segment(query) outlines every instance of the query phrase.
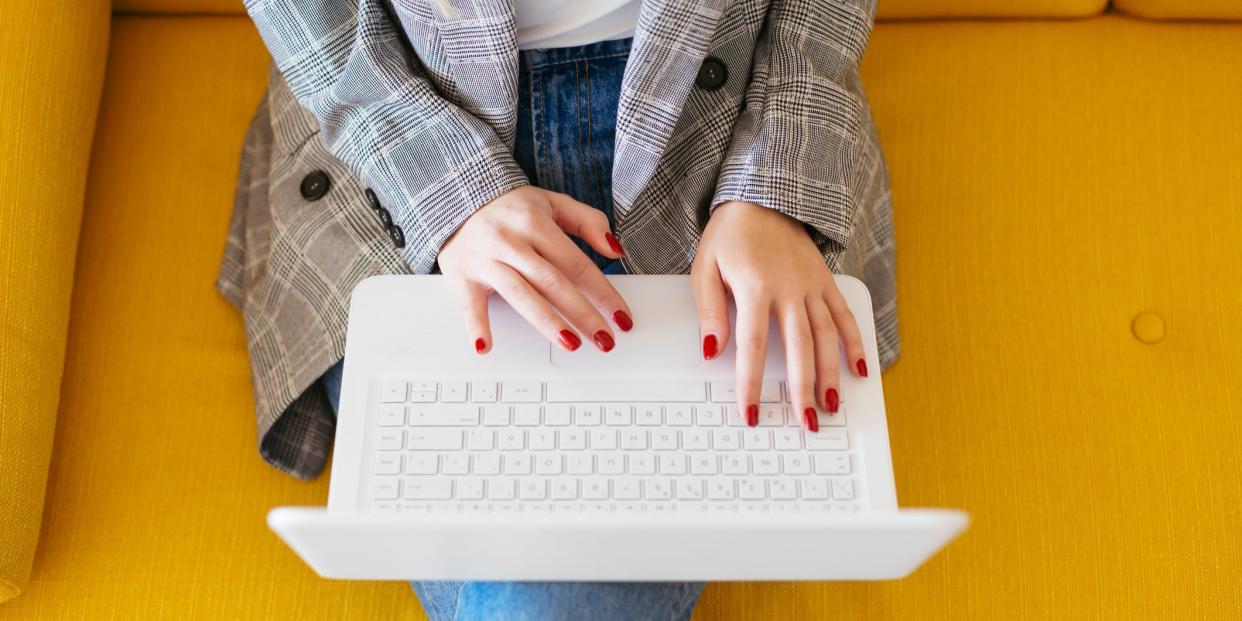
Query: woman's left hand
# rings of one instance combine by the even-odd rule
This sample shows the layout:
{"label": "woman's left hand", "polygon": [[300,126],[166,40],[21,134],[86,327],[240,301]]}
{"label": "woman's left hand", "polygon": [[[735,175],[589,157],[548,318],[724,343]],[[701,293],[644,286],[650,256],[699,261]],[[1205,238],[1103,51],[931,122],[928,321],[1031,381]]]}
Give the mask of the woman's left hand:
{"label": "woman's left hand", "polygon": [[839,343],[843,341],[850,371],[864,378],[868,374],[858,326],[822,256],[801,223],[777,211],[746,202],[732,201],[719,205],[712,214],[700,242],[690,275],[698,309],[704,359],[711,359],[724,349],[730,334],[727,295],[732,293],[736,307],[736,344],[737,406],[752,428],[757,422],[770,316],[775,315],[785,344],[788,382],[793,405],[810,431],[818,431],[817,404],[830,414],[838,411],[840,399]]}

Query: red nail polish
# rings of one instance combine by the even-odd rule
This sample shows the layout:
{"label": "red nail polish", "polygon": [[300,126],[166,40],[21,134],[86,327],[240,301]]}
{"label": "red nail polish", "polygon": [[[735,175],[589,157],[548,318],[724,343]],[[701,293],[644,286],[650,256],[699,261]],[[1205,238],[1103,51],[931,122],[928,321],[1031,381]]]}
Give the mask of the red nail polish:
{"label": "red nail polish", "polygon": [[580,338],[573,332],[567,329],[564,329],[559,332],[558,336],[559,340],[564,347],[570,351],[576,350],[581,344]]}
{"label": "red nail polish", "polygon": [[477,338],[474,344],[477,353],[483,353],[486,348],[486,341],[482,338]]}
{"label": "red nail polish", "polygon": [[758,424],[758,408],[757,404],[752,404],[747,406],[746,415],[748,427],[756,427]]}
{"label": "red nail polish", "polygon": [[614,348],[615,344],[613,337],[608,333],[602,330],[599,330],[593,336],[593,340],[602,351],[607,352],[611,351]]}
{"label": "red nail polish", "polygon": [[839,392],[834,388],[830,388],[826,390],[825,399],[825,404],[829,413],[832,414],[838,412],[839,408]]}
{"label": "red nail polish", "polygon": [[610,232],[605,234],[605,238],[609,246],[614,253],[624,256],[624,251],[617,237]]}
{"label": "red nail polish", "polygon": [[629,332],[633,326],[633,322],[630,316],[624,310],[618,310],[613,313],[613,319],[617,326],[623,331]]}
{"label": "red nail polish", "polygon": [[858,373],[861,377],[868,377],[868,372],[866,363],[864,359],[859,359],[856,364],[856,368]]}
{"label": "red nail polish", "polygon": [[717,355],[718,351],[717,337],[713,334],[708,334],[703,338],[702,348],[703,358],[708,361]]}
{"label": "red nail polish", "polygon": [[817,414],[815,408],[809,407],[804,409],[804,420],[809,431],[814,432],[818,432],[819,426]]}

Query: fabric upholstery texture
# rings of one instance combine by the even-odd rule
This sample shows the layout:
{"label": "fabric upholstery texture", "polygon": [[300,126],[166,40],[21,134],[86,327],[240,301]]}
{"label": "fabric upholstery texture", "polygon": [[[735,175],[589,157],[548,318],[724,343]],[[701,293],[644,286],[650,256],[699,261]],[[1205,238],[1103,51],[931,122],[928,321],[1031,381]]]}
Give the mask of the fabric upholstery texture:
{"label": "fabric upholstery texture", "polygon": [[[1242,64],[1242,24],[1155,23],[1112,16],[1085,20],[881,24],[876,30],[862,70],[893,177],[903,357],[884,377],[900,502],[907,506],[960,506],[975,520],[963,538],[907,580],[883,583],[712,584],[704,594],[695,619],[1228,618],[1236,613],[1242,568],[1235,506],[1242,502],[1242,416],[1241,212],[1242,82],[1220,79]],[[240,141],[265,81],[266,55],[249,21],[239,18],[115,18],[82,228],[63,393],[40,546],[27,593],[0,606],[4,619],[117,618],[422,618],[408,584],[321,581],[266,529],[263,515],[273,505],[325,503],[328,477],[299,483],[265,465],[254,453],[249,379],[241,321],[211,286],[230,211]]]}
{"label": "fabric upholstery texture", "polygon": [[1113,4],[1119,10],[1137,16],[1154,19],[1193,19],[1216,20],[1233,20],[1242,19],[1242,3],[1238,0],[1114,0]]}
{"label": "fabric upholstery texture", "polygon": [[103,83],[109,14],[107,1],[78,2],[60,0],[36,3],[0,2],[0,57],[5,61],[0,76],[0,227],[0,602],[18,594],[28,578],[37,542],[60,393],[76,250],[96,112]]}

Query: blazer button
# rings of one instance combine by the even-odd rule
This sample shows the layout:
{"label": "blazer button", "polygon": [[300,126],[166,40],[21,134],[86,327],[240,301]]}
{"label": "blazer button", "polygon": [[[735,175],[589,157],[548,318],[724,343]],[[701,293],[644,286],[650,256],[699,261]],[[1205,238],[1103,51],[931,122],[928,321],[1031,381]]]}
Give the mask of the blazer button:
{"label": "blazer button", "polygon": [[382,208],[377,196],[369,187],[365,191],[365,195],[368,201],[371,208],[378,211]]}
{"label": "blazer button", "polygon": [[727,82],[728,76],[727,68],[724,63],[715,57],[708,56],[703,62],[698,72],[696,79],[696,83],[698,87],[706,91],[714,91],[720,88]]}
{"label": "blazer button", "polygon": [[393,223],[390,212],[386,209],[380,208],[376,212],[380,219],[382,227],[386,230],[392,227]]}
{"label": "blazer button", "polygon": [[301,195],[308,201],[316,201],[322,198],[329,191],[331,184],[330,177],[323,170],[316,170],[307,174],[301,182],[300,187]]}
{"label": "blazer button", "polygon": [[403,232],[401,228],[394,225],[388,226],[388,233],[396,248],[400,249],[405,246],[405,240]]}

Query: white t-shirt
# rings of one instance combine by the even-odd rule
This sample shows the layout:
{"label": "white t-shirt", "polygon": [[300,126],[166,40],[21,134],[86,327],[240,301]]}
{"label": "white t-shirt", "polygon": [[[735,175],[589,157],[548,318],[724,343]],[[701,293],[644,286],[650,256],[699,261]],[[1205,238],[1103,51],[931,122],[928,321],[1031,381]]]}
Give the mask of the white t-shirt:
{"label": "white t-shirt", "polygon": [[518,48],[523,49],[574,47],[602,41],[625,38],[633,36],[642,0],[514,0]]}

